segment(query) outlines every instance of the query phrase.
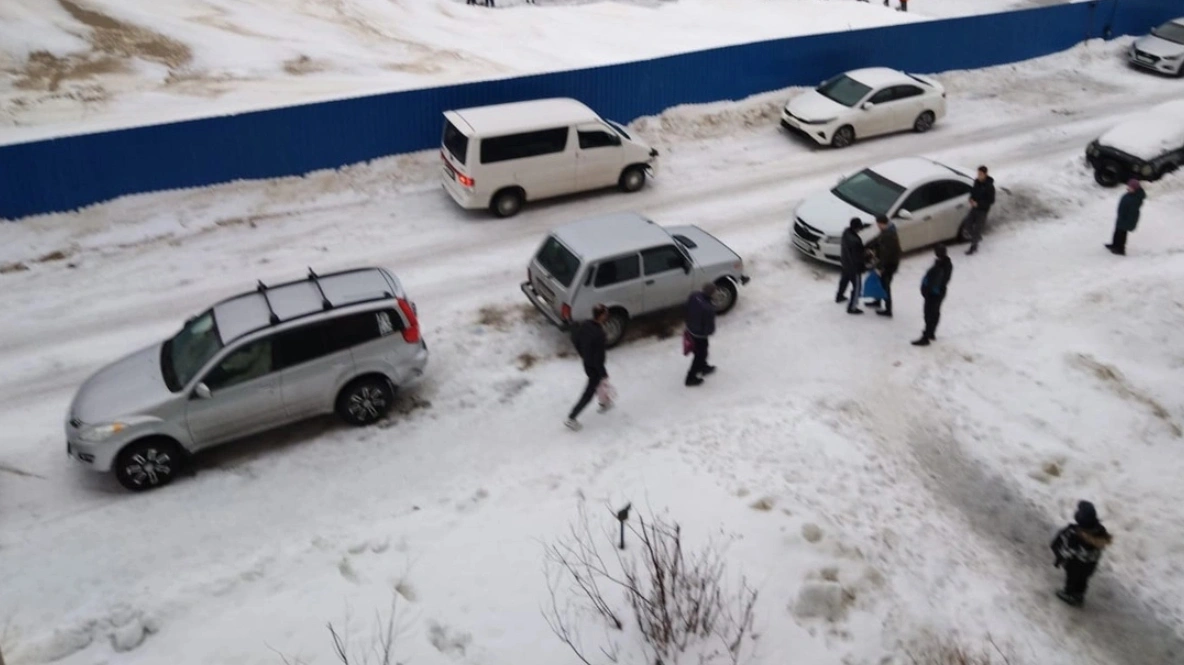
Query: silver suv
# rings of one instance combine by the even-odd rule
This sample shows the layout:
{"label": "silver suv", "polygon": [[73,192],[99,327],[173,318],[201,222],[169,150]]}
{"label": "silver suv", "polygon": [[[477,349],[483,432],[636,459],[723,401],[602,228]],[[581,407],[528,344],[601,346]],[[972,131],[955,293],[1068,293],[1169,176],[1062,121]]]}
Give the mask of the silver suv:
{"label": "silver suv", "polygon": [[738,300],[738,285],[748,283],[742,260],[735,252],[707,232],[694,225],[663,227],[636,213],[622,213],[578,220],[556,228],[543,242],[528,267],[527,281],[521,284],[522,290],[535,307],[552,323],[562,329],[568,329],[576,322],[590,318],[595,304],[605,304],[611,311],[604,326],[609,347],[622,341],[629,319],[683,305],[691,293],[708,281],[719,286],[712,301],[718,314],[729,312]]}
{"label": "silver suv", "polygon": [[318,276],[310,269],[306,279],[269,287],[260,282],[255,290],[225,300],[187,321],[178,334],[104,367],[84,382],[71,404],[66,424],[67,454],[96,471],[113,471],[122,485],[135,492],[168,484],[190,453],[308,417],[336,411],[345,422],[361,426],[379,421],[390,409],[395,391],[421,379],[429,356],[413,305],[395,276],[383,268],[363,268]]}

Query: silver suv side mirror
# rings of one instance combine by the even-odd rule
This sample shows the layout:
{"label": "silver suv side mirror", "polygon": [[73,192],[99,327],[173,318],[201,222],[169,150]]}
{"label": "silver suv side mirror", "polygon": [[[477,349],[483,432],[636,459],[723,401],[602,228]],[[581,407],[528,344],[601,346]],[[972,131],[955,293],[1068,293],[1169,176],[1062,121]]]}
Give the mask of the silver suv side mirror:
{"label": "silver suv side mirror", "polygon": [[201,399],[209,399],[212,397],[212,393],[206,384],[202,383],[198,383],[194,390],[194,396]]}

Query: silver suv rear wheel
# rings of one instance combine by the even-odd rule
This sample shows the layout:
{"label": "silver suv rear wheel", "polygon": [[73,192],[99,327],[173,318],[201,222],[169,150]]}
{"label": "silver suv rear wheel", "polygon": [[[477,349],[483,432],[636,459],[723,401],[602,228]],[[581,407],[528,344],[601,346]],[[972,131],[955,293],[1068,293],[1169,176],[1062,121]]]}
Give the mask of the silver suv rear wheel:
{"label": "silver suv rear wheel", "polygon": [[393,404],[393,391],[386,380],[378,377],[368,377],[354,381],[341,391],[337,404],[337,410],[339,417],[349,424],[357,426],[365,426],[377,422],[388,414]]}

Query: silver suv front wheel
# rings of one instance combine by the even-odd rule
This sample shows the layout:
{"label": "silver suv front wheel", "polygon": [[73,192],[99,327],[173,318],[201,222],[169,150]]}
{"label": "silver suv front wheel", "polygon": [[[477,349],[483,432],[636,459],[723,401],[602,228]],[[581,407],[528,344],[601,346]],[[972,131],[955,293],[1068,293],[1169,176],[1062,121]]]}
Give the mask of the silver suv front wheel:
{"label": "silver suv front wheel", "polygon": [[114,471],[117,479],[124,488],[133,491],[142,491],[167,485],[173,480],[183,460],[180,451],[176,445],[167,439],[146,439],[141,441],[134,442],[123,449],[116,458]]}

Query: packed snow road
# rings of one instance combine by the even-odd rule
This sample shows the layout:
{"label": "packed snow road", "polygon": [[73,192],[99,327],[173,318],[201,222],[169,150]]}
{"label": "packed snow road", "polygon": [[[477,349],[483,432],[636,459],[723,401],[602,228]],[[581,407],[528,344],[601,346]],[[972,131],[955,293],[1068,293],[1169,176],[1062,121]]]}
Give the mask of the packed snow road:
{"label": "packed snow road", "polygon": [[[1179,645],[1181,617],[1145,610],[1184,589],[1180,573],[1158,558],[1184,543],[1149,544],[1150,564],[1115,554],[1114,574],[1129,610],[1122,644],[1158,645],[1141,652],[1098,644],[1116,631],[1065,631],[1056,608],[1028,594],[1009,606],[1019,584],[1042,583],[1035,568],[1011,578],[1017,563],[996,540],[969,528],[960,506],[934,489],[907,446],[911,424],[893,432],[891,414],[923,412],[954,390],[938,381],[963,354],[1006,366],[1006,350],[992,347],[1040,322],[1028,298],[1079,300],[1081,292],[1066,286],[1097,278],[1088,249],[1103,243],[1115,193],[1097,189],[1079,162],[1084,143],[1134,110],[1184,94],[1184,85],[1124,70],[1111,45],[1091,47],[1022,66],[947,75],[952,114],[931,133],[874,140],[843,151],[815,150],[775,129],[775,105],[763,99],[705,109],[677,109],[634,125],[664,151],[659,182],[636,196],[605,194],[534,206],[508,222],[461,214],[438,188],[434,153],[300,179],[146,196],[4,228],[4,261],[28,260],[32,270],[4,274],[0,401],[0,623],[12,617],[6,648],[29,662],[274,662],[268,646],[317,662],[326,661],[320,626],[352,605],[365,617],[396,587],[410,609],[408,647],[415,662],[554,663],[569,659],[537,616],[545,593],[537,543],[560,533],[577,495],[650,504],[705,532],[724,524],[743,535],[735,556],[747,573],[764,582],[765,656],[791,646],[809,663],[873,662],[923,625],[1007,635],[1046,663],[1152,664]],[[195,475],[159,492],[133,497],[66,460],[60,422],[74,388],[99,364],[173,332],[186,316],[254,283],[365,263],[389,265],[418,302],[432,356],[427,384],[406,398],[391,427],[356,431],[317,421],[220,450],[199,461]],[[580,215],[638,209],[662,223],[699,223],[742,253],[754,278],[735,312],[722,319],[713,351],[722,370],[701,393],[683,394],[676,342],[641,339],[609,354],[609,371],[623,393],[620,410],[592,421],[576,438],[562,430],[562,417],[582,378],[565,355],[570,342],[530,313],[517,289],[528,258],[547,228]],[[853,321],[830,308],[833,273],[794,256],[786,235],[795,201],[857,169],[902,154],[923,154],[957,166],[990,165],[1003,189],[983,254],[958,264],[954,296],[936,353],[917,359],[906,344],[919,325],[919,304],[908,299],[928,259],[908,256],[899,278],[901,302],[895,321]],[[819,632],[783,613],[786,603],[809,572],[835,565],[856,599],[843,622]],[[1122,289],[1178,282],[1184,233],[1150,227],[1131,240],[1148,251],[1123,266]],[[1148,220],[1184,201],[1178,177],[1153,192]],[[1009,458],[972,448],[969,458],[1015,476]],[[818,550],[795,535],[808,522],[824,523],[828,536]],[[1135,498],[1111,497],[1112,510],[1129,505],[1122,526],[1137,534]],[[1098,484],[1086,477],[1046,498],[1054,504]],[[1121,575],[1119,563],[1167,580],[1159,588]],[[933,411],[968,419],[971,395]],[[1040,513],[1000,511],[1001,527]],[[1156,505],[1170,505],[1175,489],[1155,485]],[[1059,93],[1055,105],[1031,103],[1036,91]],[[778,509],[762,513],[747,506],[766,495]],[[55,249],[71,255],[62,261],[32,262]],[[1128,319],[1156,323],[1155,314],[1138,309]],[[1089,620],[1106,627],[1104,599]],[[927,427],[966,426],[938,415]],[[1166,341],[1163,353],[1182,353],[1179,342]]]}

